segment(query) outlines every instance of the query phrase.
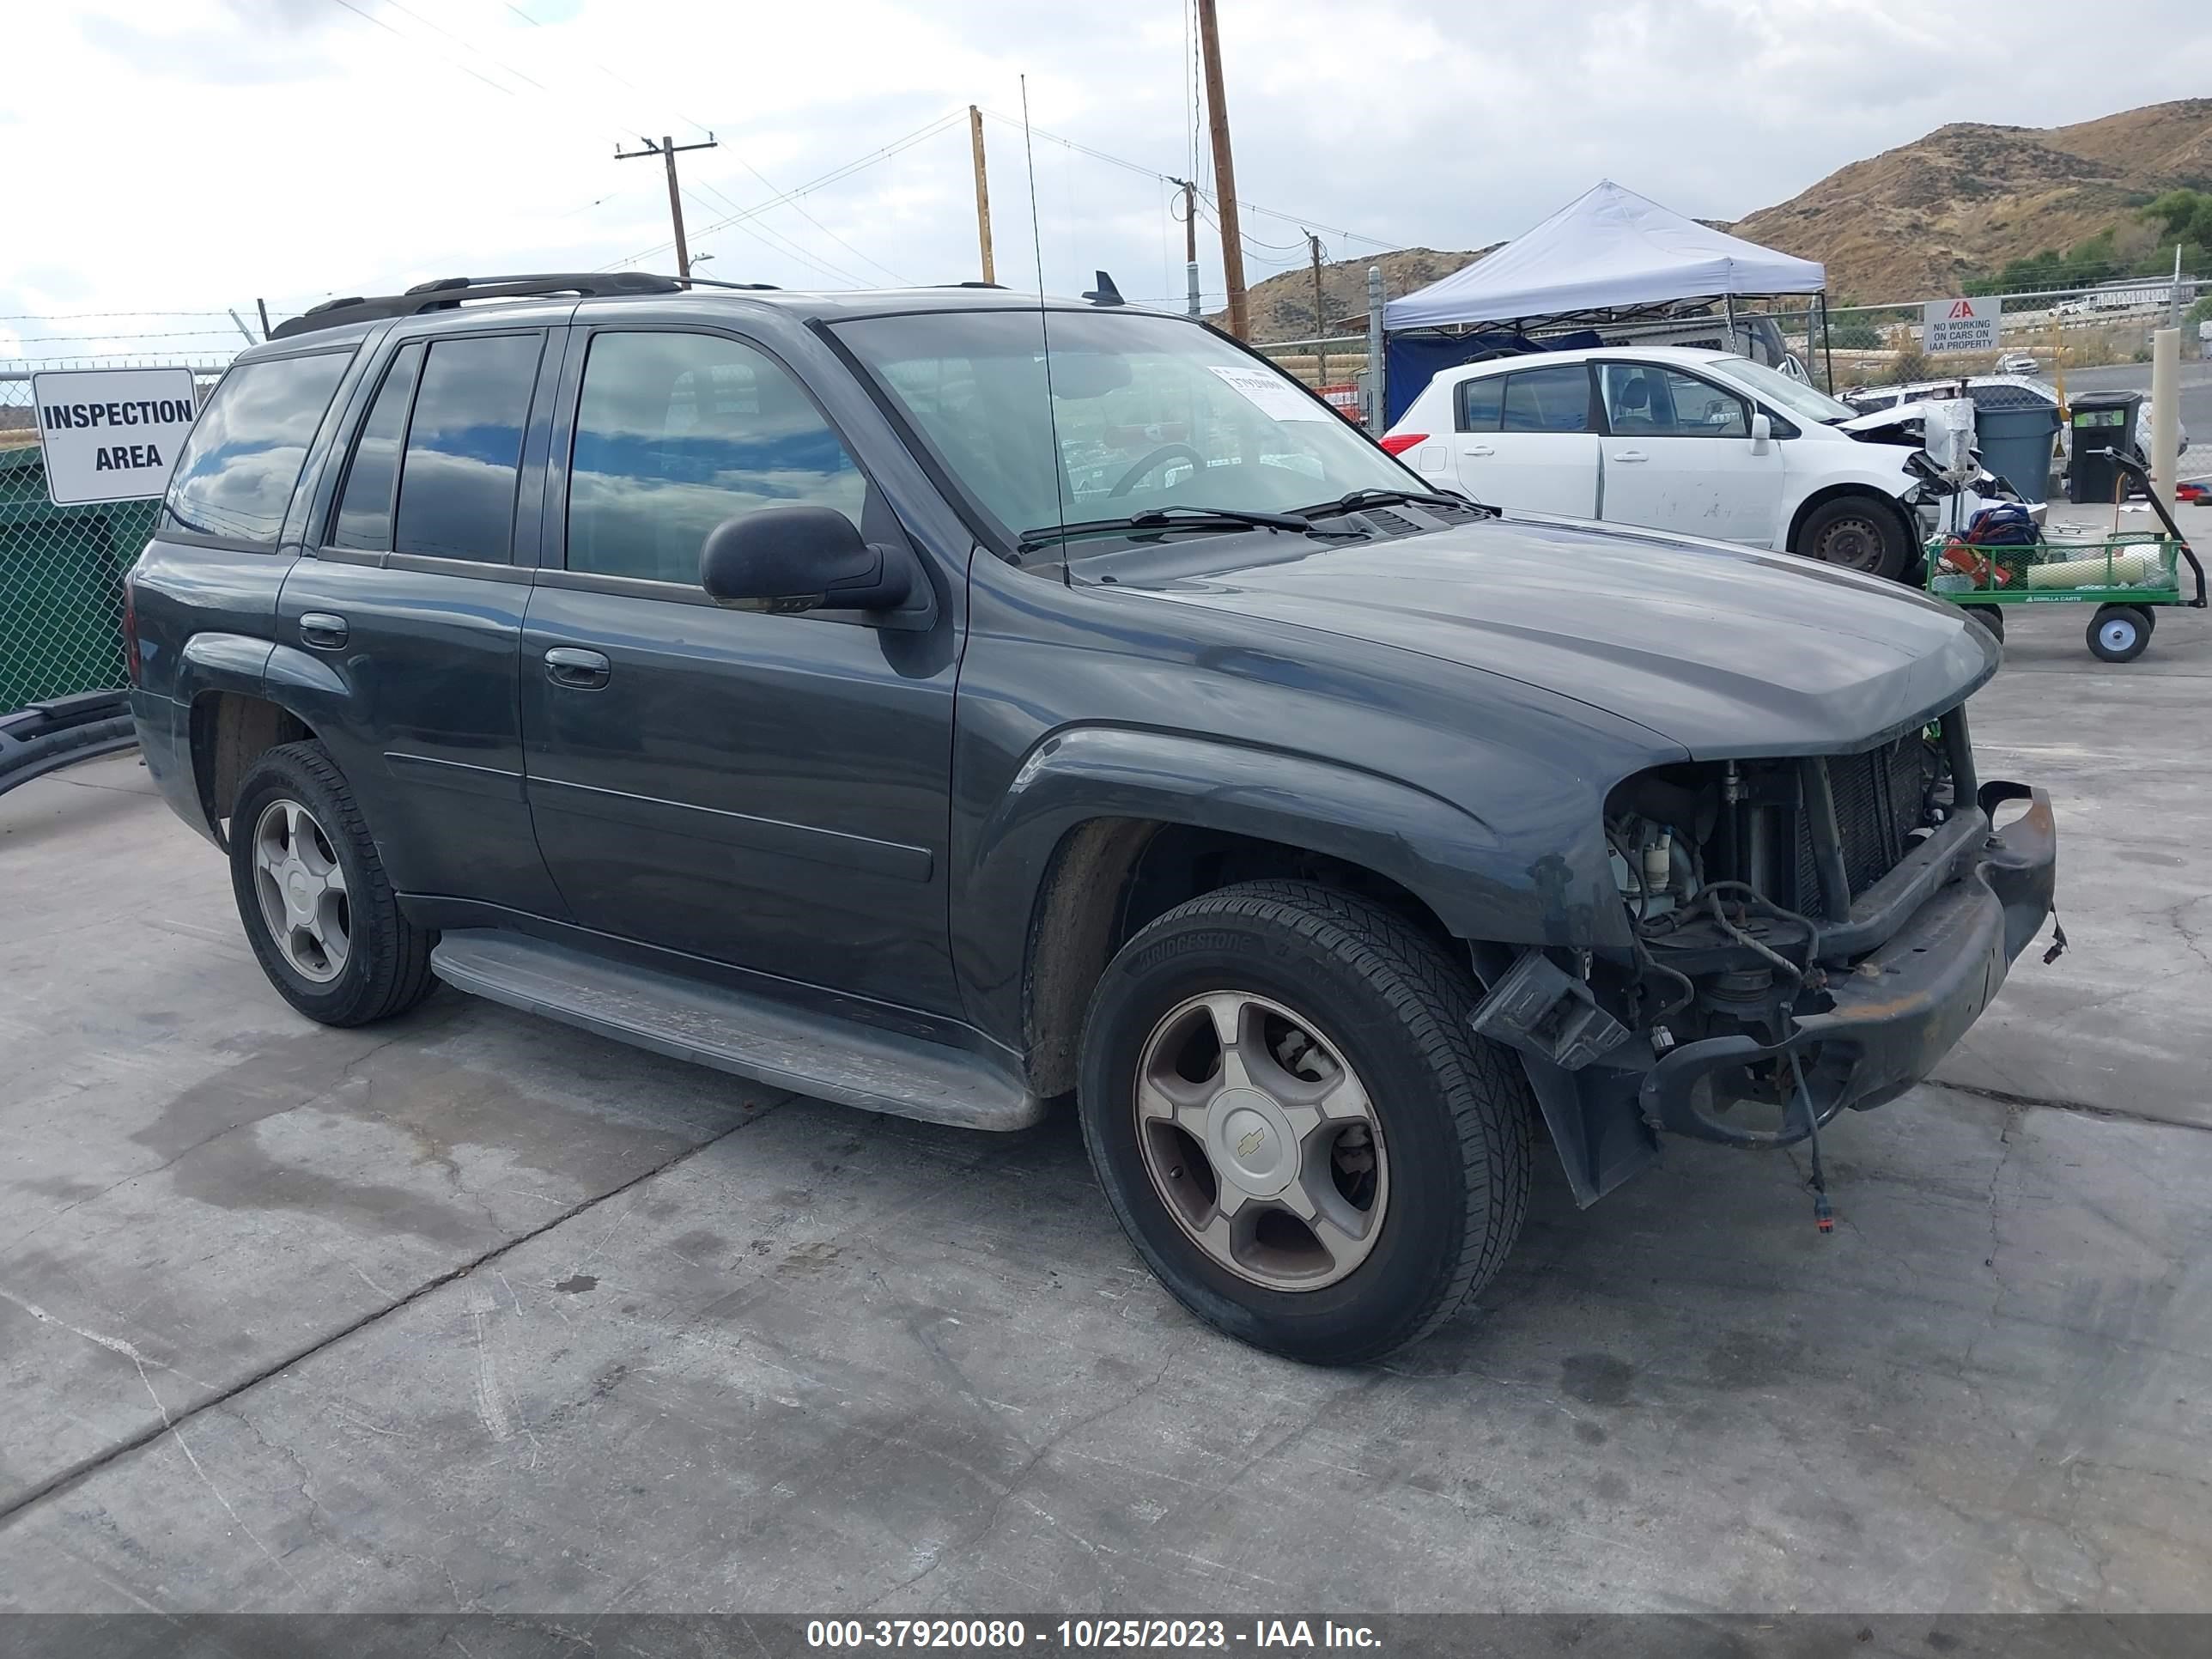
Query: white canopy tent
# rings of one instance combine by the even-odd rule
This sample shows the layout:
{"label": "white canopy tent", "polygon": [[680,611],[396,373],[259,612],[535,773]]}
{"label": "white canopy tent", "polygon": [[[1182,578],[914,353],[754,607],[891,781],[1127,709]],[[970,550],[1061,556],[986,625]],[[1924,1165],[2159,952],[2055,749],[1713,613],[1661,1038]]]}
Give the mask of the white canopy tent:
{"label": "white canopy tent", "polygon": [[1385,304],[1382,325],[1389,331],[1481,323],[1499,324],[1664,307],[1675,302],[1824,291],[1825,270],[1821,264],[1778,252],[1701,224],[1605,179],[1522,237],[1423,289]]}

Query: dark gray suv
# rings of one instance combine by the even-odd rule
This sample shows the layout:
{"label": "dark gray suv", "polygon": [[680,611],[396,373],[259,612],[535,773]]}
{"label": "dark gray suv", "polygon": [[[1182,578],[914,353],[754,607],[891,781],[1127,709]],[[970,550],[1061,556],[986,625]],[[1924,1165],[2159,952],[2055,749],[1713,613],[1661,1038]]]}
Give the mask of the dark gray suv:
{"label": "dark gray suv", "polygon": [[1267,362],[1200,324],[1111,304],[1043,303],[979,287],[805,296],[598,275],[454,282],[319,307],[241,356],[201,416],[129,592],[133,702],[148,763],[178,812],[228,853],[242,921],[276,991],[313,1019],[353,1025],[408,1010],[434,979],[642,1046],[857,1107],[987,1129],[1021,1129],[1072,1093],[1100,1181],[1136,1249],[1189,1308],[1248,1342],[1323,1363],[1375,1357],[1434,1328],[1489,1279],[1521,1225],[1539,1121],[1583,1204],[1654,1161],[1666,1132],[1751,1146],[1787,1145],[1905,1091],[1978,1015],[2051,906],[2054,832],[2039,793],[1977,779],[1963,704],[1996,669],[1999,647],[1957,612],[1871,580],[1747,550],[1499,514],[1423,483]]}

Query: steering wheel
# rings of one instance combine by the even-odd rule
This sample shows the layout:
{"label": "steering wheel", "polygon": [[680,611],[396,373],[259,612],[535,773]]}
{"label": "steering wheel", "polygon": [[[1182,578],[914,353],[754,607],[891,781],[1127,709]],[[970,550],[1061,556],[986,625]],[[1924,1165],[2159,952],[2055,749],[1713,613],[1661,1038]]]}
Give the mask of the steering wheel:
{"label": "steering wheel", "polygon": [[1203,456],[1188,443],[1172,442],[1159,447],[1141,458],[1126,471],[1108,493],[1109,498],[1118,498],[1127,494],[1138,481],[1170,459],[1179,456],[1186,457],[1195,465],[1202,469],[1205,464]]}

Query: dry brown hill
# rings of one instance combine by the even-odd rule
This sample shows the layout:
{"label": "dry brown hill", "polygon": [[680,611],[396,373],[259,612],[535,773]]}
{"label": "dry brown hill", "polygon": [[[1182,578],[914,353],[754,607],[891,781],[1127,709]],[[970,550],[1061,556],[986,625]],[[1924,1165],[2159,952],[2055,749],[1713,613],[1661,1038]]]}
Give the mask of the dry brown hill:
{"label": "dry brown hill", "polygon": [[[1249,285],[1250,339],[1260,342],[1312,338],[1317,334],[1364,334],[1367,325],[1367,272],[1370,265],[1380,266],[1389,296],[1398,297],[1424,287],[1466,265],[1491,249],[1455,252],[1415,247],[1322,264],[1322,288],[1326,328],[1316,329],[1312,278],[1310,268],[1293,269]],[[1214,312],[1207,319],[1225,325],[1225,315]]]}
{"label": "dry brown hill", "polygon": [[2009,260],[2066,248],[2112,228],[2123,254],[2149,245],[2153,234],[2133,211],[2151,196],[2175,186],[2212,189],[2212,99],[2193,99],[2147,106],[2072,125],[2045,129],[1959,124],[1835,172],[1790,200],[1754,213],[1729,228],[1738,235],[1826,264],[1832,292],[1865,301],[1906,300],[1954,291],[1960,279],[1995,272]]}

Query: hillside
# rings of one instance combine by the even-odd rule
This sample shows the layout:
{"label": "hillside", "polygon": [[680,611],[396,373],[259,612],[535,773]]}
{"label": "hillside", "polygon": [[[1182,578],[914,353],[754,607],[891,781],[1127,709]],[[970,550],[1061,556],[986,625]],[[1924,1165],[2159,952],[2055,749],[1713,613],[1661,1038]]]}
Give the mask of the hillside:
{"label": "hillside", "polygon": [[2152,234],[2137,222],[2133,210],[2160,191],[2176,187],[2212,189],[2212,98],[2145,106],[2074,125],[2042,129],[1961,124],[1943,127],[1911,143],[1844,167],[1787,202],[1759,210],[1729,228],[1738,235],[1826,264],[1832,293],[1864,301],[1914,298],[1955,291],[1958,282],[2047,250],[2063,250],[2110,228],[2118,229],[2123,252],[2133,239],[2148,246]]}
{"label": "hillside", "polygon": [[[1468,264],[1490,249],[1454,252],[1414,247],[1322,264],[1322,289],[1328,334],[1364,334],[1367,325],[1366,274],[1370,265],[1381,268],[1389,296],[1396,297],[1419,289]],[[1251,340],[1264,341],[1311,338],[1316,335],[1312,279],[1310,267],[1298,267],[1252,283],[1248,289]],[[1225,325],[1225,314],[1212,312],[1207,319]]]}

